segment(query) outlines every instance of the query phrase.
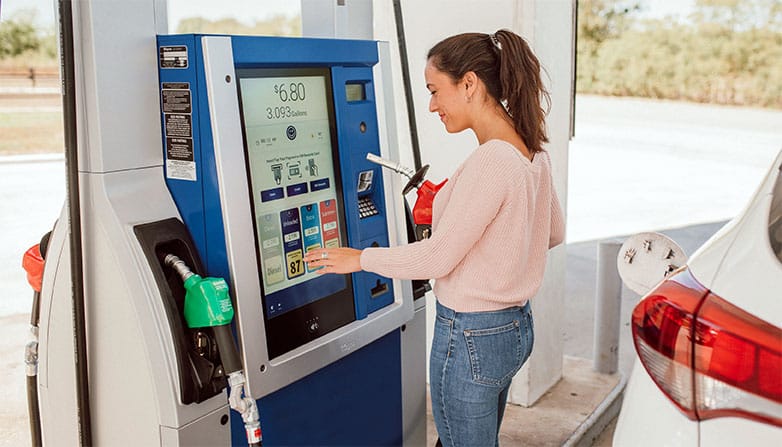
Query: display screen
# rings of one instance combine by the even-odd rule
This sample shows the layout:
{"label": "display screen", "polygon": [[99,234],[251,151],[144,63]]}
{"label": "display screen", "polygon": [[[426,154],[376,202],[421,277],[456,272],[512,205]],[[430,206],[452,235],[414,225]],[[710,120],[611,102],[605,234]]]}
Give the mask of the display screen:
{"label": "display screen", "polygon": [[[260,275],[262,280],[264,313],[267,320],[276,319],[280,316],[329,297],[341,296],[352,304],[352,287],[349,275],[319,275],[304,264],[303,257],[306,252],[315,248],[345,245],[344,209],[340,201],[341,189],[331,89],[328,69],[259,69],[237,70],[243,126]],[[317,310],[300,312],[294,319],[310,320],[320,316]],[[320,329],[321,320],[314,325]]]}

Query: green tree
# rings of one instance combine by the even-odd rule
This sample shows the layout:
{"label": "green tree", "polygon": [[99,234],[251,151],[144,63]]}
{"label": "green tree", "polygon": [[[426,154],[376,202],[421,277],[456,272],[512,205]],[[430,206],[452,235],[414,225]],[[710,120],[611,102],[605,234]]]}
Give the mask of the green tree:
{"label": "green tree", "polygon": [[290,17],[283,15],[275,15],[264,20],[256,21],[252,24],[248,25],[241,22],[233,18],[226,18],[214,20],[205,19],[201,17],[194,17],[183,19],[176,28],[178,33],[193,33],[249,35],[288,36],[301,36],[301,22],[300,17],[296,16]]}
{"label": "green tree", "polygon": [[630,2],[622,0],[578,0],[577,5],[578,14],[577,45],[577,83],[584,89],[590,90],[596,81],[594,75],[596,68],[594,64],[601,46],[608,40],[617,38],[631,26],[633,13],[640,9],[640,4],[636,2]]}
{"label": "green tree", "polygon": [[725,104],[750,105],[782,108],[782,3],[777,0],[698,0],[688,21],[665,19],[639,21],[628,11],[621,17],[622,23],[610,25],[608,18],[616,17],[617,10],[609,1],[587,3],[595,9],[587,10],[589,21],[580,22],[583,11],[579,3],[579,32],[577,74],[577,91],[601,94],[689,100]]}
{"label": "green tree", "polygon": [[690,19],[699,26],[707,26],[727,28],[734,31],[744,31],[750,29],[768,29],[774,31],[782,31],[782,3],[778,0],[696,0]]}
{"label": "green tree", "polygon": [[21,12],[11,18],[0,22],[0,59],[17,56],[29,51],[37,51],[41,46],[41,41],[34,23],[34,15],[29,12]]}

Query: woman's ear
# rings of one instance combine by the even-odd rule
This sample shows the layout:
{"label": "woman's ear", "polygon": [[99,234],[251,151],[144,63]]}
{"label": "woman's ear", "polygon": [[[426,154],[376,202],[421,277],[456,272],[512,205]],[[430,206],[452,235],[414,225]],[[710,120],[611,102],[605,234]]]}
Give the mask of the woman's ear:
{"label": "woman's ear", "polygon": [[462,79],[462,85],[465,89],[465,95],[470,98],[475,93],[478,81],[477,74],[473,71],[469,71],[465,73]]}

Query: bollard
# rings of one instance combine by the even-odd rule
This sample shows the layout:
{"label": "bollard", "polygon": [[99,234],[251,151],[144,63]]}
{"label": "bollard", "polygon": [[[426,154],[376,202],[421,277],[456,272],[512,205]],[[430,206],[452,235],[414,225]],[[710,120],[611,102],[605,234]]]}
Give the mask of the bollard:
{"label": "bollard", "polygon": [[617,257],[621,247],[621,242],[613,240],[614,241],[601,241],[598,246],[597,257],[597,282],[595,306],[595,325],[593,350],[594,354],[593,361],[593,369],[597,372],[605,374],[612,374],[616,372],[618,367],[618,357],[622,282],[617,269]]}

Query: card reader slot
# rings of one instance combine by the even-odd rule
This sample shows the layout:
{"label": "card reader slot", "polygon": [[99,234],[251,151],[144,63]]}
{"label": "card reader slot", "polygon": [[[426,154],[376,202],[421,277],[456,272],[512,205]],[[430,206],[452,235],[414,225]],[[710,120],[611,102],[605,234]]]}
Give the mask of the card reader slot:
{"label": "card reader slot", "polygon": [[371,298],[375,298],[388,292],[389,291],[389,287],[387,283],[382,281],[378,279],[375,286],[370,289]]}

